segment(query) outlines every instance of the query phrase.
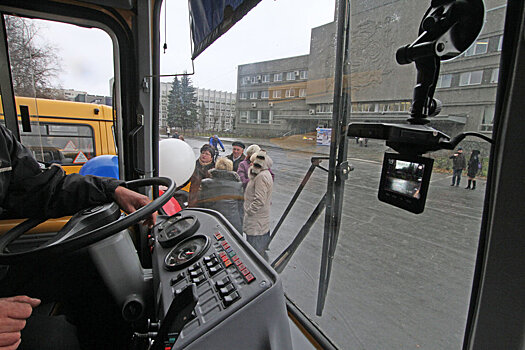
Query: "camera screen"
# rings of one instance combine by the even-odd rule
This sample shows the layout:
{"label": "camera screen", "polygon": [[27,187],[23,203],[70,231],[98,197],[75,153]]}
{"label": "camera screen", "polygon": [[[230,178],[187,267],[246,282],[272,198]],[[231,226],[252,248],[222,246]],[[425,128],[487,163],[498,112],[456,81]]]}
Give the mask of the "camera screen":
{"label": "camera screen", "polygon": [[388,165],[386,177],[385,189],[396,192],[403,195],[414,198],[419,199],[424,172],[425,168],[424,164],[394,159],[388,159]]}
{"label": "camera screen", "polygon": [[423,213],[432,170],[433,160],[430,158],[425,158],[420,156],[389,153],[385,153],[378,195],[379,200],[409,211],[415,213]]}

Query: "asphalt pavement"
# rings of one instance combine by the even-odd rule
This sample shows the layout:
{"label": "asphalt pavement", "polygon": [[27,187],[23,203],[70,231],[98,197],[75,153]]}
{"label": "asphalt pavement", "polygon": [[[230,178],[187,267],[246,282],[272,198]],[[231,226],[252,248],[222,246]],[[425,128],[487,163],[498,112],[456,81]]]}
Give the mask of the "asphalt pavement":
{"label": "asphalt pavement", "polygon": [[[476,191],[465,189],[466,177],[458,187],[451,187],[451,175],[436,172],[432,174],[425,211],[418,216],[378,201],[377,196],[382,157],[385,150],[384,141],[369,141],[366,148],[350,140],[349,145],[349,160],[354,167],[345,186],[342,222],[326,304],[322,317],[315,315],[323,231],[324,213],[319,218],[281,275],[286,292],[341,349],[461,349],[469,301],[486,183],[479,179]],[[329,147],[316,145],[311,140],[296,138],[289,139],[241,139],[247,145],[255,143],[266,149],[274,162],[275,181],[272,200],[271,227],[275,226],[309,168],[311,156],[328,155]],[[270,246],[270,261],[276,258],[291,242],[326,190],[327,173],[317,168],[301,195]],[[202,144],[208,141],[204,138],[185,138],[197,154]],[[225,155],[231,152],[231,139],[222,139],[226,149]]]}

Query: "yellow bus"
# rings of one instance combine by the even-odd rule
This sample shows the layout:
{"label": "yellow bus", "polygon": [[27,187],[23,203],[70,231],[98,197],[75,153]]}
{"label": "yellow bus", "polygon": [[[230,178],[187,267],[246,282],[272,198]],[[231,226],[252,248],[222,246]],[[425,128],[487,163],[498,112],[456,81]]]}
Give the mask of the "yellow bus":
{"label": "yellow bus", "polygon": [[[55,163],[62,165],[66,173],[78,173],[83,164],[95,156],[108,154],[112,155],[116,154],[114,129],[113,125],[112,108],[105,105],[57,100],[39,99],[24,97],[15,97],[17,112],[19,119],[22,142],[32,150],[36,159],[40,162],[48,165]],[[27,106],[30,118],[30,130],[22,129],[20,106]],[[0,105],[1,118],[3,118],[3,110]]]}

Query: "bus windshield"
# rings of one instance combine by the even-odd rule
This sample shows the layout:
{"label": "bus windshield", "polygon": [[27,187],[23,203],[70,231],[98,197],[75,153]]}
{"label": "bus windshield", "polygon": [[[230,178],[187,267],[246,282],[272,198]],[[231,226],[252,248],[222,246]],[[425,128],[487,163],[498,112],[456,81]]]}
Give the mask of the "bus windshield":
{"label": "bus windshield", "polygon": [[[215,167],[222,157],[230,156],[237,173],[241,167],[239,157],[254,149],[252,163],[267,174],[269,194],[260,204],[269,211],[253,224],[261,228],[252,232],[242,225],[238,231],[246,237],[269,234],[264,256],[280,274],[287,297],[341,349],[459,349],[463,343],[480,231],[491,145],[478,138],[467,138],[451,150],[432,151],[420,155],[433,161],[421,164],[402,159],[389,169],[389,186],[406,197],[419,198],[424,170],[432,169],[423,213],[417,215],[377,199],[385,153],[396,153],[384,140],[362,136],[349,138],[335,132],[347,126],[334,124],[343,113],[347,123],[406,123],[413,107],[414,88],[418,74],[415,64],[398,65],[395,51],[419,38],[420,22],[432,1],[355,0],[322,0],[261,1],[241,20],[192,60],[188,2],[164,0],[159,18],[160,58],[160,86],[158,100],[152,102],[158,123],[159,143],[175,137],[184,141],[194,152],[196,164]],[[22,143],[29,147],[41,163],[80,166],[98,154],[115,154],[115,129],[123,143],[130,142],[121,128],[114,128],[115,111],[120,102],[115,97],[115,77],[119,64],[116,40],[103,31],[62,23],[5,15]],[[440,112],[427,124],[451,137],[467,131],[492,136],[507,0],[484,0],[484,25],[472,44],[454,59],[442,60],[433,96],[441,101]],[[29,56],[17,51],[16,42],[25,44],[33,56],[43,52],[55,53],[39,62],[47,75],[16,73],[16,65]],[[342,207],[337,240],[328,242],[326,232],[335,226],[326,221],[325,210],[335,210],[327,199],[327,192],[340,197]],[[19,107],[22,103],[29,107],[29,129],[24,129]],[[145,77],[140,86],[141,92],[156,90]],[[345,181],[336,186],[328,180],[335,171]],[[341,3],[348,4],[348,18],[340,17]],[[347,156],[340,164],[334,164],[333,153]],[[192,206],[191,191],[179,204]],[[143,114],[122,117],[144,122]],[[333,244],[336,253],[327,257],[327,246]],[[178,165],[177,155],[169,155],[172,163]],[[110,124],[107,128],[97,121],[101,119]],[[346,46],[339,41],[348,38]]]}
{"label": "bus windshield", "polygon": [[[178,133],[195,149],[195,156],[212,135],[217,134],[225,146],[223,156],[232,153],[233,141],[260,145],[273,160],[274,185],[271,200],[269,262],[275,262],[303,229],[309,232],[281,273],[287,294],[340,348],[423,348],[456,349],[462,346],[481,220],[490,145],[480,139],[467,139],[454,150],[430,152],[424,155],[434,160],[424,213],[416,215],[377,200],[384,151],[392,151],[383,140],[360,137],[348,139],[348,161],[353,168],[345,182],[341,224],[324,311],[320,317],[316,308],[323,242],[324,217],[313,213],[327,191],[327,173],[317,166],[302,188],[313,157],[320,157],[320,167],[328,167],[333,128],[336,46],[337,14],[335,1],[261,2],[243,19],[196,58],[194,75],[163,78],[161,85],[161,138]],[[350,36],[347,81],[349,85],[348,122],[381,123],[406,123],[411,109],[417,70],[414,65],[397,65],[395,57],[397,49],[416,40],[420,21],[431,2],[414,0],[407,3],[379,0],[350,2]],[[430,125],[452,137],[462,132],[473,131],[490,136],[492,131],[506,1],[485,0],[485,23],[480,35],[462,55],[441,65],[435,95],[444,105]],[[161,43],[167,42],[167,49],[160,52],[162,74],[193,73],[188,53],[170,49],[170,34],[185,16],[185,5],[168,2],[163,10],[171,20],[161,23]],[[186,106],[187,114],[195,118],[178,117],[172,107],[174,83],[194,87],[194,103]],[[299,188],[301,192],[284,221],[279,221]],[[464,161],[461,175],[456,177],[458,153]]]}

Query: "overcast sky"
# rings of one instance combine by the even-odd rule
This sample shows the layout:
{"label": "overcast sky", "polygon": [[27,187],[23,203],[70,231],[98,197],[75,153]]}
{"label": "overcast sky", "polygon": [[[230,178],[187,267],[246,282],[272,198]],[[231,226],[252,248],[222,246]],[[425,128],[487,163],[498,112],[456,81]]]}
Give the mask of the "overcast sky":
{"label": "overcast sky", "polygon": [[[335,0],[263,0],[239,22],[224,35],[218,39],[195,60],[195,75],[191,78],[195,87],[236,92],[237,65],[305,54],[309,53],[310,37],[310,29],[333,21],[334,15]],[[46,22],[41,30],[41,37],[57,47],[63,59],[62,64],[64,71],[60,78],[60,82],[63,88],[85,91],[91,94],[109,95],[109,80],[113,75],[112,57],[113,53],[111,40],[107,34],[97,29],[88,29],[50,22]],[[164,5],[161,17],[161,46],[166,39],[168,48],[165,54],[161,52],[161,74],[181,73],[185,70],[191,72],[191,51],[187,0],[167,0],[167,28],[165,24]],[[165,82],[172,82],[172,77],[161,79]]]}

